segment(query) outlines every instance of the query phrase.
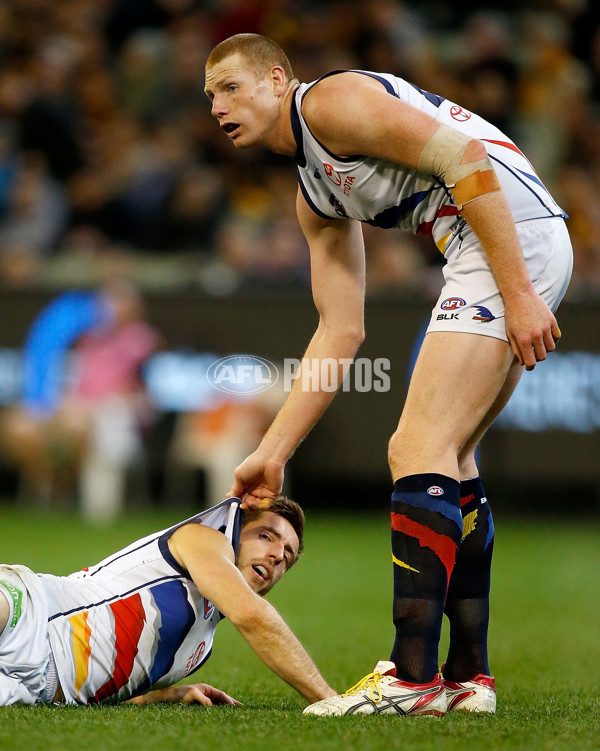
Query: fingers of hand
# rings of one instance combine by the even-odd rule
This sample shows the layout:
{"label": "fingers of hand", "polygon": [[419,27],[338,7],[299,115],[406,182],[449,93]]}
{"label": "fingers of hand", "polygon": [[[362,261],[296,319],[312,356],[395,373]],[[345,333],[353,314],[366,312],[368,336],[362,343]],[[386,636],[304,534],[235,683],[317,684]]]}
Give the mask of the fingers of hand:
{"label": "fingers of hand", "polygon": [[544,345],[547,352],[551,352],[556,349],[556,345],[557,339],[555,339],[554,334],[547,331],[544,334]]}
{"label": "fingers of hand", "polygon": [[553,352],[556,348],[556,343],[560,338],[560,331],[558,328],[551,331],[546,330],[538,335],[527,341],[523,338],[519,344],[520,351],[519,356],[521,363],[525,365],[527,371],[532,371],[537,362],[544,361],[547,357],[548,352]]}
{"label": "fingers of hand", "polygon": [[242,703],[233,698],[222,691],[217,691],[215,696],[212,697],[214,702],[221,704],[231,705],[236,706],[242,706]]}
{"label": "fingers of hand", "polygon": [[273,502],[273,498],[267,497],[262,497],[252,494],[248,494],[244,499],[241,505],[241,509],[264,510],[269,508]]}
{"label": "fingers of hand", "polygon": [[207,701],[206,706],[219,705],[232,705],[241,706],[241,703],[221,690],[215,688],[207,684],[194,684],[189,687],[188,692],[190,698],[186,703],[205,703],[198,700],[198,696],[203,697]]}
{"label": "fingers of hand", "polygon": [[200,704],[204,706],[213,706],[213,703],[210,698],[203,693],[197,686],[191,686],[184,695],[181,700],[182,704]]}
{"label": "fingers of hand", "polygon": [[507,334],[512,351],[515,356],[518,360],[520,365],[523,366],[524,362],[522,354],[519,346],[517,341],[510,331],[507,331]]}

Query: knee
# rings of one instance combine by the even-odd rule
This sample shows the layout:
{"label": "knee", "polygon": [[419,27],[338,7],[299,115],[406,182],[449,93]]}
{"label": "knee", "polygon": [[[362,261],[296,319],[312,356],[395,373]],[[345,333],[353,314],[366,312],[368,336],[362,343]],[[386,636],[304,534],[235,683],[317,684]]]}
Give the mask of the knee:
{"label": "knee", "polygon": [[475,454],[476,448],[472,446],[467,449],[463,449],[458,456],[458,462],[460,475],[461,479],[468,479],[478,476],[478,470]]}
{"label": "knee", "polygon": [[415,440],[411,440],[406,431],[402,429],[397,429],[391,436],[388,442],[388,462],[390,467],[394,467],[399,462],[410,453],[410,447],[415,444]]}

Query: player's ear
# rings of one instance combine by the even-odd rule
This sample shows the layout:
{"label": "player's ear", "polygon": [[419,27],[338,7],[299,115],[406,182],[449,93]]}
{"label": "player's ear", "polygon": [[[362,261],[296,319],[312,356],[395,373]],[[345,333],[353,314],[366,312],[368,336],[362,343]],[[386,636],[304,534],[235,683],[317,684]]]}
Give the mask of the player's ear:
{"label": "player's ear", "polygon": [[284,90],[286,83],[286,76],[285,72],[281,66],[274,66],[270,72],[271,82],[274,95],[279,95]]}

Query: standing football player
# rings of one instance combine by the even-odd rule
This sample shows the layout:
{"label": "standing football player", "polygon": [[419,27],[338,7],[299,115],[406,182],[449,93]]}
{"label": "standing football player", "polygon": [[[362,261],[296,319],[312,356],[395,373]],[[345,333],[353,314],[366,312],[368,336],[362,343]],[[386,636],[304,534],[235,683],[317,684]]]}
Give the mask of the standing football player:
{"label": "standing football player", "polygon": [[[389,464],[394,484],[391,510],[395,640],[390,656],[347,693],[321,701],[305,710],[310,714],[382,713],[443,715],[448,708],[493,713],[496,705],[495,685],[488,662],[487,642],[490,572],[494,534],[492,517],[473,454],[480,440],[509,399],[524,368],[530,370],[554,350],[561,333],[554,313],[567,288],[572,268],[572,251],[562,212],[518,147],[498,129],[462,107],[389,74],[360,71],[334,71],[309,84],[299,84],[281,47],[261,35],[239,34],[218,44],[207,59],[205,89],[220,127],[237,149],[259,146],[294,158],[298,168],[297,214],[310,248],[313,296],[321,318],[302,362],[332,358],[339,362],[339,383],[345,358],[353,358],[364,337],[365,258],[361,222],[430,235],[446,260],[445,282],[417,360],[399,425],[389,441]],[[277,495],[281,489],[285,464],[333,399],[331,390],[302,391],[302,371],[287,399],[256,451],[237,468],[231,494],[246,496],[248,505]],[[444,608],[450,620],[450,647],[443,674],[439,675],[438,648]]]}

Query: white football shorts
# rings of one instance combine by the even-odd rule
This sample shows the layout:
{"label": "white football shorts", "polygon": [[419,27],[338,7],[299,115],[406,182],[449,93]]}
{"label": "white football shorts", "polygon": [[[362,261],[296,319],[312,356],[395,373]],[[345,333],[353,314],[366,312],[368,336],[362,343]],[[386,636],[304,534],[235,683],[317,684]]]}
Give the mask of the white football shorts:
{"label": "white football shorts", "polygon": [[55,667],[48,638],[48,606],[43,586],[34,572],[24,566],[0,565],[0,596],[8,601],[10,612],[8,621],[0,636],[0,706],[15,704],[33,704],[37,702],[51,702],[58,686]]}
{"label": "white football shorts", "polygon": [[[504,303],[483,249],[472,231],[468,229],[460,248],[453,254],[443,269],[445,284],[434,308],[427,331],[448,331],[480,334],[508,341],[505,328]],[[554,313],[565,294],[571,277],[573,262],[573,253],[570,239],[564,220],[558,217],[520,222],[516,226],[526,264],[535,289]]]}

